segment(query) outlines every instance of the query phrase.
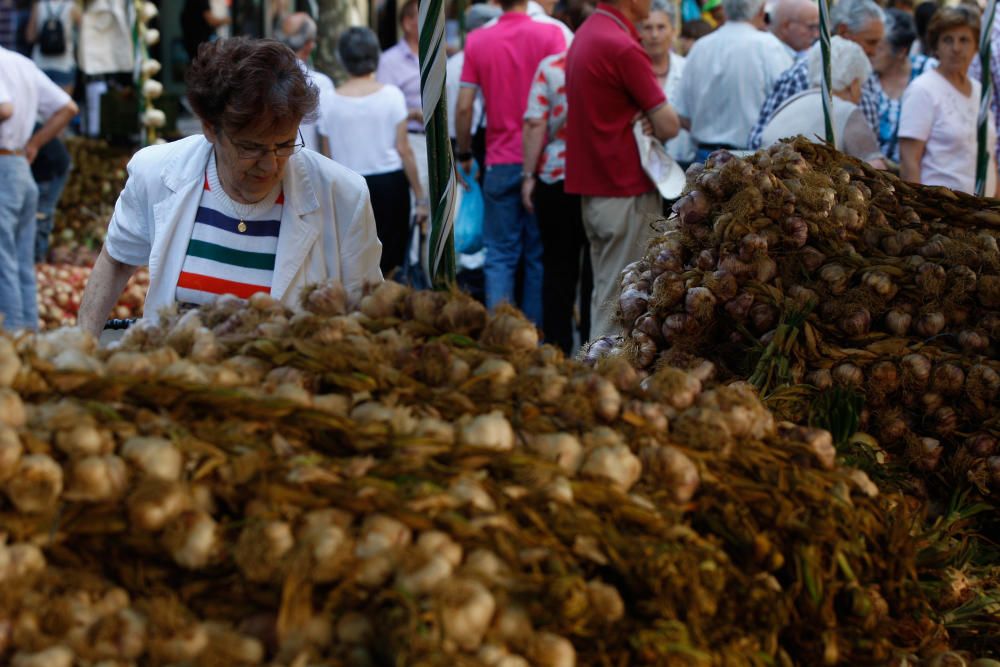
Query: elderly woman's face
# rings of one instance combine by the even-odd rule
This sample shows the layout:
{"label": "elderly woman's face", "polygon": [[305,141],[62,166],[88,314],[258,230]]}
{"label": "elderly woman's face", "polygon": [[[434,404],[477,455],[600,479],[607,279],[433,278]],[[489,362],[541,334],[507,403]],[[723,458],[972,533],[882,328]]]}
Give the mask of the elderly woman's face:
{"label": "elderly woman's face", "polygon": [[668,16],[664,11],[650,11],[648,18],[641,23],[640,33],[643,45],[649,55],[658,55],[664,53],[670,49],[674,38],[674,30]]}
{"label": "elderly woman's face", "polygon": [[231,134],[223,130],[215,131],[206,125],[205,135],[215,146],[219,177],[228,195],[243,203],[255,203],[265,198],[281,180],[290,155],[279,155],[279,153],[288,153],[299,141],[299,121],[289,121],[282,123],[267,122]]}
{"label": "elderly woman's face", "polygon": [[936,49],[936,54],[940,64],[938,69],[948,72],[966,72],[978,50],[977,39],[975,34],[971,27],[961,26],[943,32],[938,39]]}

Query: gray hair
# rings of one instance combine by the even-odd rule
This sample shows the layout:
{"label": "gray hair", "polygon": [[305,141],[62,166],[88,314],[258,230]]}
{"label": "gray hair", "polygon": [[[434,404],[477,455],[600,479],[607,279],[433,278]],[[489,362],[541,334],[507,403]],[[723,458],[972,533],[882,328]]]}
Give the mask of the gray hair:
{"label": "gray hair", "polygon": [[[831,74],[831,92],[841,91],[849,87],[854,81],[859,80],[864,83],[872,73],[871,63],[862,48],[854,42],[835,35],[831,39],[830,52]],[[821,49],[818,43],[809,50],[809,82],[811,87],[821,87],[823,78]]]}
{"label": "gray hair", "polygon": [[652,0],[650,8],[650,13],[658,11],[666,14],[671,25],[676,25],[677,13],[677,6],[670,0]]}
{"label": "gray hair", "polygon": [[337,46],[339,59],[341,63],[351,76],[362,76],[372,73],[377,69],[381,52],[377,36],[372,30],[366,27],[355,26],[348,29],[340,35]]}
{"label": "gray hair", "polygon": [[898,9],[887,9],[886,14],[885,39],[891,47],[894,53],[908,52],[917,37],[916,23],[911,15]]}
{"label": "gray hair", "polygon": [[465,15],[465,27],[467,31],[471,31],[480,27],[500,16],[503,12],[500,7],[483,3],[471,4],[466,10]]}
{"label": "gray hair", "polygon": [[765,0],[722,0],[722,5],[724,9],[727,20],[736,21],[749,21],[755,17],[760,11],[764,4]]}
{"label": "gray hair", "polygon": [[317,34],[317,26],[314,20],[307,15],[303,14],[298,29],[292,33],[286,33],[282,30],[276,36],[279,40],[294,51],[298,52],[307,44],[316,40]]}
{"label": "gray hair", "polygon": [[856,33],[862,31],[873,19],[885,24],[885,15],[881,7],[872,0],[841,0],[832,8],[831,15],[832,28],[836,30],[840,25],[844,25],[849,33]]}

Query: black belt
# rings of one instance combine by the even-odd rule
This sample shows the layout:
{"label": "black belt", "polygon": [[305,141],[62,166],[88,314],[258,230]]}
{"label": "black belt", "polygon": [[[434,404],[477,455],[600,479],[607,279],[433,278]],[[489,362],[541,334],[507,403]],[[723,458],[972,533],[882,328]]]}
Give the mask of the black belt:
{"label": "black belt", "polygon": [[745,150],[745,148],[739,147],[729,144],[720,144],[698,143],[698,149],[701,150],[713,151],[718,150]]}

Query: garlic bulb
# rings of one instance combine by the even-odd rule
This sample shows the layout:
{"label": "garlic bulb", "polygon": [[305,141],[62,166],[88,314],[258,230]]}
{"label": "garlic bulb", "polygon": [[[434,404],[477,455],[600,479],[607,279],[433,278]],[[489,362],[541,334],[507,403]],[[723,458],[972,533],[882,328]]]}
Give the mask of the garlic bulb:
{"label": "garlic bulb", "polygon": [[74,653],[68,648],[62,645],[58,645],[33,653],[18,652],[13,656],[11,667],[73,667],[74,661]]}
{"label": "garlic bulb", "polygon": [[543,633],[536,634],[531,653],[532,662],[537,667],[576,667],[576,655],[575,650],[571,642],[563,637],[550,633]]}
{"label": "garlic bulb", "polygon": [[165,126],[166,122],[166,115],[162,110],[154,108],[149,108],[144,111],[142,118],[143,124],[147,126],[147,127],[158,128]]}
{"label": "garlic bulb", "polygon": [[142,83],[142,91],[143,95],[151,99],[155,99],[161,96],[163,92],[163,85],[158,81],[153,79],[149,79]]}
{"label": "garlic bulb", "polygon": [[257,521],[249,524],[242,530],[233,553],[233,558],[240,570],[250,581],[261,582],[270,581],[281,570],[285,555],[290,552],[295,543],[290,524],[282,521]]}
{"label": "garlic bulb", "polygon": [[155,29],[145,29],[144,39],[145,43],[150,46],[157,44],[160,40],[160,34],[159,30]]}
{"label": "garlic bulb", "polygon": [[545,460],[554,462],[569,474],[575,474],[582,462],[583,450],[578,438],[570,434],[562,432],[560,433],[536,435],[527,442],[529,449]]}
{"label": "garlic bulb", "polygon": [[141,4],[141,16],[143,21],[147,23],[158,16],[159,12],[157,6],[151,1],[147,0]]}
{"label": "garlic bulb", "polygon": [[623,618],[625,611],[625,606],[620,594],[616,588],[601,581],[595,579],[587,582],[587,593],[592,613],[606,623],[613,623]]}
{"label": "garlic bulb", "polygon": [[463,578],[453,578],[439,589],[438,597],[443,631],[446,638],[465,651],[475,651],[480,645],[485,634],[491,623],[496,607],[495,598],[484,585],[476,580]]}
{"label": "garlic bulb", "polygon": [[161,530],[173,519],[192,506],[192,498],[184,487],[178,483],[152,478],[148,478],[137,486],[128,499],[128,513],[131,524],[140,530],[155,532]]}
{"label": "garlic bulb", "polygon": [[96,456],[79,459],[72,464],[70,483],[65,493],[67,499],[91,502],[103,502],[116,499],[125,492],[128,482],[128,470],[124,461],[119,457],[111,455],[109,456]]}
{"label": "garlic bulb", "polygon": [[164,438],[136,436],[126,441],[121,448],[121,456],[144,474],[150,477],[167,481],[176,481],[180,479],[183,465],[183,458],[181,453],[172,442]]}
{"label": "garlic bulb", "polygon": [[8,338],[0,335],[0,387],[7,387],[11,386],[21,369],[21,363],[14,346]]}
{"label": "garlic bulb", "polygon": [[627,492],[640,478],[642,470],[642,464],[626,445],[620,444],[611,446],[600,447],[590,452],[581,470],[582,474],[593,477],[606,480],[623,492]]}
{"label": "garlic bulb", "polygon": [[34,454],[21,457],[16,473],[4,484],[4,492],[19,511],[27,513],[41,513],[54,508],[63,490],[63,470],[50,456],[42,454]]}
{"label": "garlic bulb", "polygon": [[0,387],[0,425],[5,425],[10,427],[17,428],[24,426],[27,420],[27,416],[23,402],[19,394],[13,390],[5,387]]}
{"label": "garlic bulb", "polygon": [[496,451],[511,451],[514,446],[514,433],[510,423],[500,410],[495,410],[489,413],[470,418],[465,415],[459,422],[459,441],[464,445]]}
{"label": "garlic bulb", "polygon": [[210,515],[201,510],[184,511],[167,526],[164,536],[164,544],[177,564],[188,569],[200,569],[206,567],[217,556],[222,545],[218,525]]}
{"label": "garlic bulb", "polygon": [[23,453],[23,447],[17,433],[14,429],[0,424],[0,483],[4,482],[12,476],[16,471],[21,457]]}

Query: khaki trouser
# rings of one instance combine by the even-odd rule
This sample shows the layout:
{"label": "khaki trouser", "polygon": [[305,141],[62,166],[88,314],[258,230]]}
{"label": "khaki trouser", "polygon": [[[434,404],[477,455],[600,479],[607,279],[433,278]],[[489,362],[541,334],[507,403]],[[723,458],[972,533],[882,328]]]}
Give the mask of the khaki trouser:
{"label": "khaki trouser", "polygon": [[591,325],[589,336],[591,340],[603,336],[621,334],[621,327],[613,322],[620,291],[620,274],[626,265],[642,258],[649,240],[653,234],[650,223],[662,217],[662,201],[658,192],[654,190],[645,194],[631,197],[582,197],[583,223],[590,245],[594,284],[592,296]]}

